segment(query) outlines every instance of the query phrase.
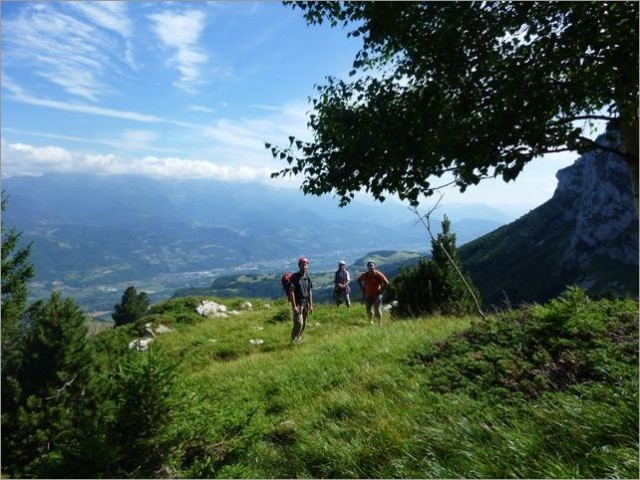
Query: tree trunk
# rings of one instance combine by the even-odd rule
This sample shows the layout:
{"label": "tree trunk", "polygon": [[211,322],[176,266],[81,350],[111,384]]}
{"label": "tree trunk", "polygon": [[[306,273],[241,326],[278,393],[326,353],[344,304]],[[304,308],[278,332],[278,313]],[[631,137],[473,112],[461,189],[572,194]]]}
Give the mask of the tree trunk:
{"label": "tree trunk", "polygon": [[621,121],[620,123],[622,150],[625,154],[625,159],[627,163],[629,170],[634,198],[634,204],[637,216],[639,212],[639,170],[638,166],[639,150],[639,135],[638,112],[637,102],[633,110],[628,111],[628,113],[621,111],[620,116]]}
{"label": "tree trunk", "polygon": [[638,160],[636,156],[635,161],[631,160],[627,160],[627,164],[629,168],[634,198],[634,202],[637,216],[639,212],[639,175]]}

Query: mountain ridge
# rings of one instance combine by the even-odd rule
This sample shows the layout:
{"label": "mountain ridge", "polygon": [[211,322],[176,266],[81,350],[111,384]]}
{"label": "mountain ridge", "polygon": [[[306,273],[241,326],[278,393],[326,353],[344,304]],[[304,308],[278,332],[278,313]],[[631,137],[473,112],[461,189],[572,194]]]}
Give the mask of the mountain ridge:
{"label": "mountain ridge", "polygon": [[[615,294],[638,296],[638,216],[634,208],[633,194],[625,161],[615,153],[596,151],[581,155],[574,164],[557,172],[558,186],[551,199],[517,220],[460,247],[459,252],[461,261],[482,293],[485,303],[497,305],[525,302],[542,302],[558,295],[567,284],[576,284],[594,294]],[[609,140],[603,136],[597,142],[606,145]]]}
{"label": "mountain ridge", "polygon": [[[22,231],[24,242],[34,242],[31,259],[36,267],[33,292],[37,299],[56,289],[73,296],[81,306],[93,310],[108,310],[119,298],[116,294],[132,284],[148,292],[153,300],[170,297],[176,289],[202,285],[224,273],[287,269],[299,255],[313,256],[315,269],[331,268],[340,256],[359,256],[370,249],[424,250],[428,243],[424,230],[406,206],[389,202],[372,205],[357,201],[341,210],[330,197],[306,197],[298,190],[273,188],[259,184],[232,184],[199,180],[173,182],[136,176],[67,175],[58,173],[35,177],[12,177],[5,179],[3,187],[9,200],[3,223]],[[461,220],[460,238],[468,241],[503,224],[505,215],[486,206],[479,214],[480,219]],[[455,206],[444,212],[467,217],[472,211]],[[494,212],[498,220],[485,219]]]}
{"label": "mountain ridge", "polygon": [[[571,166],[557,172],[558,186],[551,199],[518,219],[465,244],[458,243],[458,251],[463,269],[468,272],[481,293],[485,308],[503,308],[522,303],[543,302],[559,295],[569,285],[578,285],[594,295],[606,295],[610,294],[638,296],[638,218],[633,208],[633,195],[625,163],[620,157],[606,151],[585,153]],[[191,294],[242,296],[257,292],[272,292],[266,284],[262,290],[254,282],[249,291],[243,283],[228,277],[218,279],[207,288],[177,290],[175,296]],[[375,257],[382,271],[392,278],[401,267],[414,265],[420,253],[407,254],[404,259],[388,261],[394,252],[378,255],[372,251],[349,265],[353,274],[357,268],[364,271],[364,258]],[[329,298],[327,277],[320,276],[321,298]],[[452,230],[457,236],[459,223],[452,222]],[[277,277],[263,279],[264,283],[276,283]]]}

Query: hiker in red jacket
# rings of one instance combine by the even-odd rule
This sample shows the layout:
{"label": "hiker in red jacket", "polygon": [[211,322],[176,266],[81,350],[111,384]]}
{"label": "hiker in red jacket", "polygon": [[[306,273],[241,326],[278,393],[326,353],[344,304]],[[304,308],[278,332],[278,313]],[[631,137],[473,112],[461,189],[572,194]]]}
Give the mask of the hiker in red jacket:
{"label": "hiker in red jacket", "polygon": [[313,306],[312,291],[313,285],[308,273],[309,260],[305,257],[301,257],[298,261],[299,271],[290,276],[289,300],[292,306],[293,328],[291,334],[291,339],[292,343],[302,343],[302,333],[306,326],[308,315],[313,312]]}
{"label": "hiker in red jacket", "polygon": [[363,292],[363,296],[368,317],[371,322],[372,316],[375,315],[379,322],[382,323],[382,294],[389,284],[387,279],[384,274],[376,269],[376,263],[370,259],[367,263],[367,271],[359,275],[357,280]]}

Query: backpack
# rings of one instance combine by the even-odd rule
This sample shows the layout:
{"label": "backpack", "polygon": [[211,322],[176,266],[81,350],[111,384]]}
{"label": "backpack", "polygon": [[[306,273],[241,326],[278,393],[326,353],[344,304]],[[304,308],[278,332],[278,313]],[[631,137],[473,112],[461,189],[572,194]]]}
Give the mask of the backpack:
{"label": "backpack", "polygon": [[282,287],[284,295],[289,298],[289,292],[291,285],[291,276],[294,275],[290,272],[287,272],[282,275],[281,280]]}

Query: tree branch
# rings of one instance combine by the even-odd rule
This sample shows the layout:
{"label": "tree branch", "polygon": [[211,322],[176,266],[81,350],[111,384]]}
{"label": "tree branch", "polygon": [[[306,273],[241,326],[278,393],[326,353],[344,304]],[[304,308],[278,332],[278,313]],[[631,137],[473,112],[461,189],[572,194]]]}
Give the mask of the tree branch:
{"label": "tree branch", "polygon": [[62,387],[56,390],[56,394],[54,397],[53,395],[45,398],[45,400],[50,400],[54,398],[58,398],[61,393],[74,382],[78,375],[76,372],[76,375],[70,380],[64,383]]}
{"label": "tree branch", "polygon": [[553,125],[558,125],[568,123],[575,121],[586,120],[595,120],[610,121],[618,119],[620,117],[614,117],[599,115],[581,115],[583,116],[568,117],[556,120],[557,121],[549,122]]}
{"label": "tree branch", "polygon": [[578,139],[590,145],[595,149],[601,150],[619,155],[627,160],[637,160],[633,155],[623,152],[618,149],[597,143],[597,142],[586,137],[579,136]]}
{"label": "tree branch", "polygon": [[565,148],[549,149],[545,149],[543,152],[543,154],[552,153],[557,153],[569,151],[575,151],[572,149],[567,147]]}
{"label": "tree branch", "polygon": [[[460,176],[456,176],[452,181],[433,187],[432,190],[439,190],[449,186],[454,185],[458,182]],[[478,177],[480,181],[481,180],[492,178],[495,178],[495,175],[483,175]],[[441,198],[437,203],[435,207],[427,214],[430,214],[436,207],[437,209],[437,204],[440,203]],[[457,169],[452,168],[446,170],[450,171],[454,171]]]}

